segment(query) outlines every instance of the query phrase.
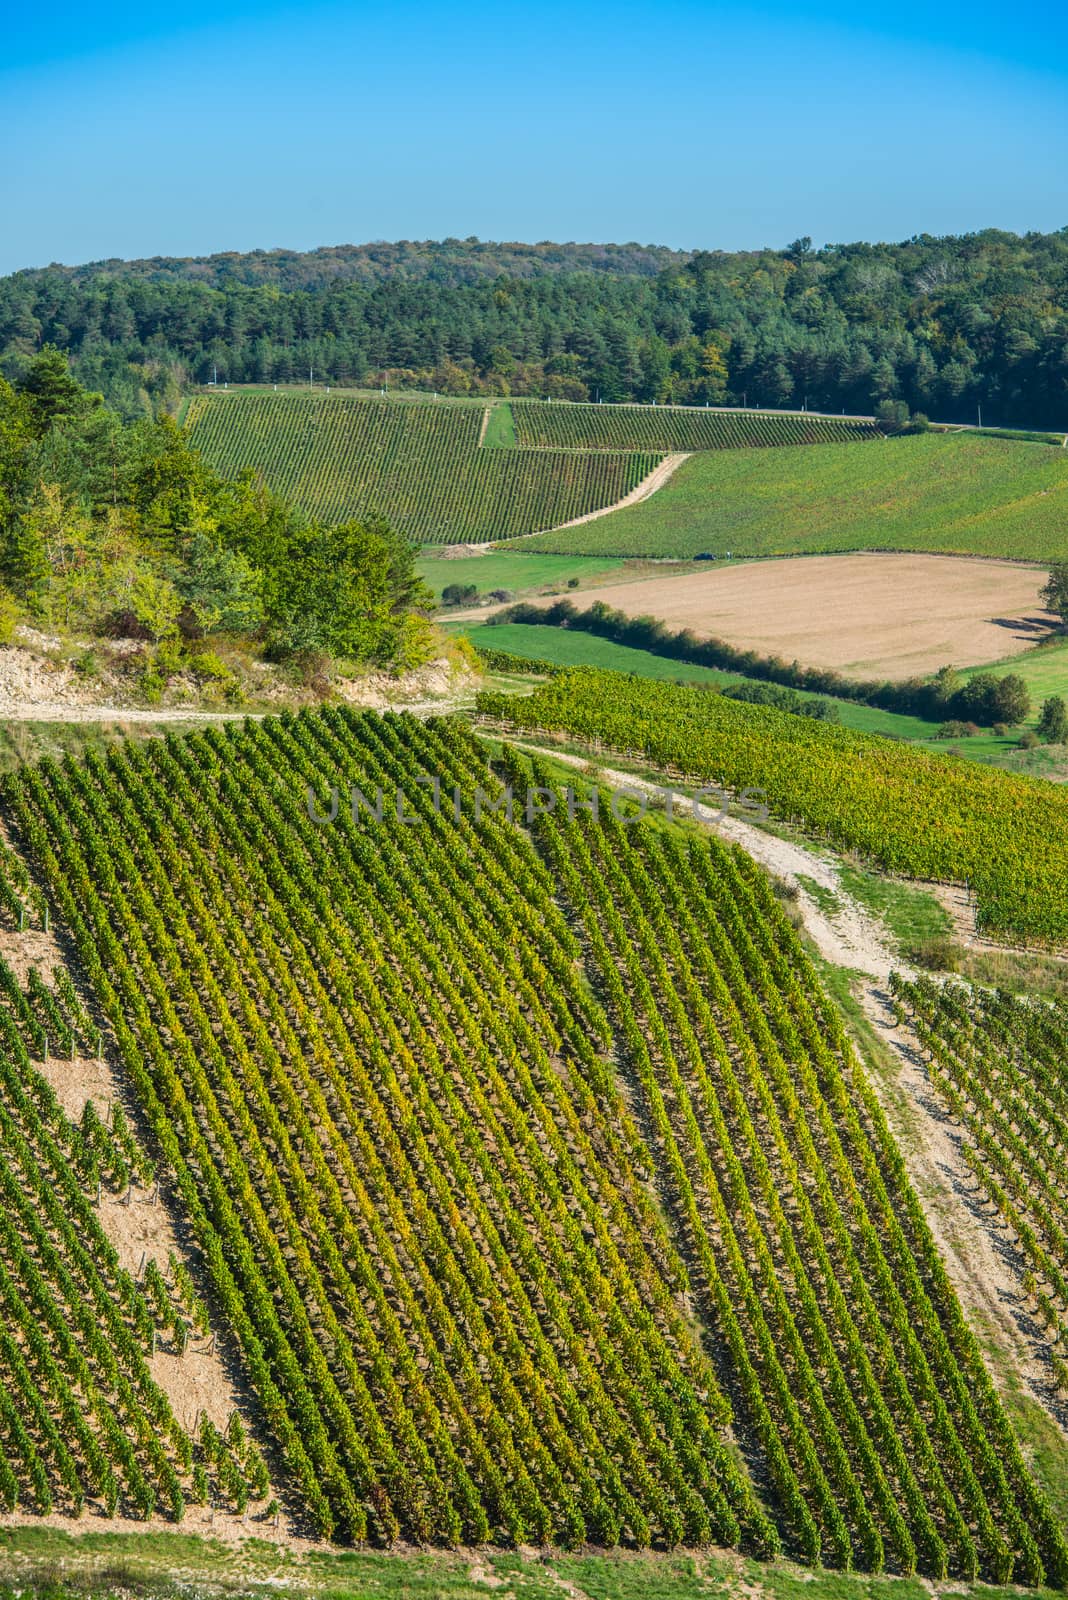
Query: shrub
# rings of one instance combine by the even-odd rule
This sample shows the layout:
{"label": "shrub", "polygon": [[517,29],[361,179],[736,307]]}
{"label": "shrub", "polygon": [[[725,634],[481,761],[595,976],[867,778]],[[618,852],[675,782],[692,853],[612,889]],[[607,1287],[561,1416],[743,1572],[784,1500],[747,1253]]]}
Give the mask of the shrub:
{"label": "shrub", "polygon": [[199,680],[206,681],[227,682],[233,677],[232,670],[215,651],[198,651],[190,658],[189,665],[190,669]]}
{"label": "shrub", "polygon": [[1019,748],[1026,750],[1031,750],[1035,748],[1041,743],[1038,735],[1033,729],[1026,729],[1020,737],[1019,742]]}
{"label": "shrub", "polygon": [[15,631],[19,616],[19,607],[14,597],[4,588],[0,586],[0,646],[9,645],[13,642]]}
{"label": "shrub", "polygon": [[915,965],[930,971],[943,972],[959,972],[966,952],[949,934],[937,934],[918,940],[904,951],[906,958]]}

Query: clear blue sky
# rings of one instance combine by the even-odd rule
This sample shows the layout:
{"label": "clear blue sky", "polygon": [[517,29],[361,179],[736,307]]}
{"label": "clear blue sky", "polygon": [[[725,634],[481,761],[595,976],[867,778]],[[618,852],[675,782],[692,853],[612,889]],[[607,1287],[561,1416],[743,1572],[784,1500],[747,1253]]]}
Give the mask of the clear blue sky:
{"label": "clear blue sky", "polygon": [[488,6],[477,0],[290,6],[235,0],[120,5],[9,6],[0,76],[0,272],[49,262],[453,235],[503,239],[634,240],[709,249],[784,244],[802,233],[822,242],[980,229],[1051,230],[1068,224],[1068,7],[1041,3],[1018,7],[910,0],[879,6],[836,0],[749,8],[680,0]]}

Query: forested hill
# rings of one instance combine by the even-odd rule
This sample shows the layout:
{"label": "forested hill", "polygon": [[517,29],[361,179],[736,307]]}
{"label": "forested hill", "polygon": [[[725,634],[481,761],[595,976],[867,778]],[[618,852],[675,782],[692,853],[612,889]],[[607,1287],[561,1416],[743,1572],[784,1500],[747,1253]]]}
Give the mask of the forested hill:
{"label": "forested hill", "polygon": [[217,253],[204,257],[157,257],[128,261],[114,259],[77,266],[53,266],[39,270],[47,275],[57,273],[83,282],[104,276],[160,282],[193,282],[216,288],[268,285],[287,291],[318,290],[340,282],[423,281],[460,285],[503,276],[520,279],[572,271],[619,275],[652,276],[669,266],[687,261],[691,253],[653,245],[540,242],[536,244],[484,241],[472,238],[437,241],[377,241],[356,245],[327,246],[304,252],[280,249]]}
{"label": "forested hill", "polygon": [[679,255],[638,246],[502,245],[474,241],[345,247],[302,255],[280,252],[44,269],[0,279],[0,367],[12,377],[44,343],[69,351],[78,377],[130,414],[177,401],[182,389],[213,376],[230,383],[269,382],[382,383],[457,393],[520,394],[573,399],[664,401],[869,412],[888,398],[943,420],[1005,425],[1060,429],[1068,418],[1068,228],[1053,234],[1020,236],[993,231],[958,237],[921,236],[903,243],[832,245],[816,251],[805,238],[783,250]]}

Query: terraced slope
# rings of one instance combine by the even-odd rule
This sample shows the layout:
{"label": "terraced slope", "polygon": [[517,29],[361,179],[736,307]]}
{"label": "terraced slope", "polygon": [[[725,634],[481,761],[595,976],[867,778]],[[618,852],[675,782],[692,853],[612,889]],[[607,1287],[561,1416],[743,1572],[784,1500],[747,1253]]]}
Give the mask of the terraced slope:
{"label": "terraced slope", "polygon": [[312,515],[332,521],[374,513],[381,514],[415,543],[483,542],[546,529],[619,501],[657,465],[656,453],[480,448],[485,409],[476,406],[272,393],[226,393],[193,397],[185,421],[190,440],[212,466],[233,476],[247,467]]}

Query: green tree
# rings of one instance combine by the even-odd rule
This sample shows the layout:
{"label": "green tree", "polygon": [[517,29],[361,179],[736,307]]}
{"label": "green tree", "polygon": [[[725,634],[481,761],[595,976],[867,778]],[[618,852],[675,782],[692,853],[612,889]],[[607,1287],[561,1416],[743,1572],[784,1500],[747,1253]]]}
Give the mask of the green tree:
{"label": "green tree", "polygon": [[1068,743],[1068,705],[1062,696],[1050,696],[1043,702],[1037,730],[1040,737],[1050,743],[1061,744]]}
{"label": "green tree", "polygon": [[169,567],[167,575],[184,604],[179,625],[188,638],[214,632],[252,632],[264,620],[260,578],[243,554],[225,547],[204,531],[197,531],[187,542],[182,551],[182,562]]}
{"label": "green tree", "polygon": [[415,550],[381,518],[352,521],[331,528],[312,523],[303,529],[284,562],[265,579],[265,605],[271,645],[281,655],[319,650],[357,662],[388,663],[399,653],[409,659],[418,653],[428,632],[411,614],[434,606],[433,597],[415,573]]}
{"label": "green tree", "polygon": [[933,679],[934,690],[939,701],[945,703],[953,699],[961,690],[963,681],[959,672],[953,665],[945,665],[938,670]]}
{"label": "green tree", "polygon": [[0,582],[21,600],[32,604],[38,601],[47,584],[50,569],[45,545],[38,529],[21,517],[14,517],[0,536]]}
{"label": "green tree", "polygon": [[70,374],[67,356],[53,345],[46,345],[30,363],[19,382],[18,389],[25,398],[32,427],[36,437],[42,437],[57,420],[73,418],[103,404],[103,395],[87,393]]}
{"label": "green tree", "polygon": [[905,428],[909,421],[909,409],[906,401],[895,399],[884,399],[875,407],[875,419],[881,429],[888,433],[896,433]]}
{"label": "green tree", "polygon": [[1022,723],[1031,712],[1031,700],[1026,682],[1019,674],[1009,674],[999,680],[994,697],[994,720],[1005,722],[1011,726]]}
{"label": "green tree", "polygon": [[1068,625],[1068,562],[1056,563],[1051,569],[1048,581],[1041,593],[1041,597],[1045,602],[1049,610],[1060,617],[1062,624]]}

